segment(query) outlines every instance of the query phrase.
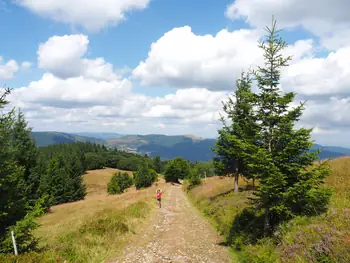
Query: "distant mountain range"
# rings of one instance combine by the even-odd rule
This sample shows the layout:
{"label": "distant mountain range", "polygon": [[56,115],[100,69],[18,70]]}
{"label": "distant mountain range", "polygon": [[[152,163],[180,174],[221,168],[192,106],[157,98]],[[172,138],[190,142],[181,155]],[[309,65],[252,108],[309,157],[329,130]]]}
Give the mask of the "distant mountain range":
{"label": "distant mountain range", "polygon": [[107,143],[106,141],[102,139],[84,136],[83,136],[76,134],[71,134],[59,132],[31,132],[31,134],[34,138],[36,142],[38,147],[48,146],[48,145],[64,143],[83,142],[90,142],[98,144],[102,144],[106,145]]}
{"label": "distant mountain range", "polygon": [[[184,135],[170,136],[158,134],[142,135],[125,135],[114,133],[76,133],[72,134],[57,132],[32,132],[32,135],[36,141],[38,146],[45,146],[53,144],[79,142],[89,142],[107,145],[111,147],[116,147],[121,150],[142,154],[147,154],[152,157],[159,156],[163,159],[172,159],[179,156],[192,161],[207,161],[212,159],[214,155],[211,149],[215,146],[215,139],[206,139],[190,135]],[[325,146],[314,144],[313,150],[319,148],[323,151],[320,154],[321,159],[341,157],[341,156],[350,155],[350,149],[336,146]]]}

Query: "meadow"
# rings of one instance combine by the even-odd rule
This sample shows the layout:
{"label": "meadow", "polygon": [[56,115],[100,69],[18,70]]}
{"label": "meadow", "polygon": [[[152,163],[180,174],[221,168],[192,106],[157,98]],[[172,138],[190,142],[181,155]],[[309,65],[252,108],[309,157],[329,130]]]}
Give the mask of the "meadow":
{"label": "meadow", "polygon": [[[321,215],[312,217],[297,217],[281,226],[275,233],[273,243],[271,239],[262,239],[259,243],[253,244],[248,244],[243,240],[232,239],[234,228],[233,226],[235,218],[250,204],[248,198],[252,196],[251,183],[240,180],[240,193],[233,193],[233,180],[226,177],[221,178],[217,177],[209,178],[199,186],[195,188],[188,193],[189,197],[195,205],[212,224],[216,229],[226,240],[226,245],[231,247],[234,250],[241,262],[259,262],[263,263],[274,262],[293,263],[297,262],[304,263],[304,262],[343,263],[349,262],[350,254],[350,157],[343,157],[329,161],[332,171],[332,175],[326,179],[325,187],[330,187],[333,191],[332,198],[327,212]],[[245,223],[249,226],[249,221]]]}
{"label": "meadow", "polygon": [[[151,214],[156,205],[150,201],[155,192],[155,187],[159,186],[163,187],[164,181],[161,179],[151,187],[141,190],[137,190],[133,187],[129,188],[125,193],[118,195],[107,195],[107,184],[114,173],[121,171],[116,169],[107,168],[99,170],[89,171],[84,175],[84,182],[87,187],[87,195],[85,199],[80,201],[58,205],[51,207],[50,212],[39,218],[38,217],[39,228],[35,230],[35,235],[39,238],[42,251],[29,253],[25,255],[20,255],[16,258],[12,255],[0,257],[0,262],[15,262],[35,263],[54,262],[58,263],[83,262],[101,262],[109,258],[115,258],[132,237],[139,232],[141,225]],[[130,176],[133,172],[128,172]]]}

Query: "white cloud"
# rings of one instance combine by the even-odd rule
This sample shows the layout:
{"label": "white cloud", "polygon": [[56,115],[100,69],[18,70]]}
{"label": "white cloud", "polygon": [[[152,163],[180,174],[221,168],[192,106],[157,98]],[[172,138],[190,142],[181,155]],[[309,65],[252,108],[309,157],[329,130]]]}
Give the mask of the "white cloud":
{"label": "white cloud", "polygon": [[297,92],[299,94],[310,96],[339,95],[350,94],[350,46],[339,49],[335,52],[328,53],[328,56],[321,58],[313,58],[311,57],[305,58],[291,65],[284,73],[282,80],[282,86],[284,90]]}
{"label": "white cloud", "polygon": [[346,0],[336,0],[332,1],[326,0],[310,0],[306,1],[302,0],[235,0],[232,4],[227,7],[226,16],[232,19],[245,19],[251,25],[255,27],[260,28],[271,24],[271,18],[273,14],[281,28],[282,27],[294,28],[301,26],[315,35],[321,38],[322,44],[329,48],[335,49],[348,44],[350,39],[349,35],[350,31],[350,18],[348,11],[350,8],[350,1]]}
{"label": "white cloud", "polygon": [[[241,73],[262,63],[262,50],[258,48],[257,44],[260,37],[259,33],[255,30],[238,30],[230,32],[226,30],[222,30],[215,35],[196,35],[192,32],[190,27],[186,26],[180,28],[176,28],[166,33],[157,41],[151,45],[151,49],[146,60],[141,62],[133,71],[133,77],[140,80],[141,85],[145,86],[160,85],[166,85],[177,88],[202,87],[212,90],[233,90],[237,78]],[[300,40],[287,48],[286,55],[293,55],[293,59],[292,63],[297,63],[302,59],[311,57],[314,50],[313,42],[310,38],[305,40]]]}
{"label": "white cloud", "polygon": [[[216,116],[221,107],[220,101],[225,98],[225,92],[214,92],[201,88],[182,89],[162,97],[151,97],[133,92],[130,80],[120,77],[112,65],[101,58],[87,59],[83,57],[88,51],[88,38],[82,35],[61,36],[51,37],[46,43],[41,44],[38,50],[38,64],[47,71],[39,80],[30,82],[27,86],[14,89],[11,94],[12,104],[22,109],[34,129],[65,130],[90,130],[117,129],[121,132],[131,133],[140,132],[154,132],[158,130],[164,133],[184,133],[183,128],[187,126],[203,135],[215,134],[215,130],[217,122]],[[128,71],[127,67],[118,71]]]}
{"label": "white cloud", "polygon": [[11,79],[13,78],[15,73],[19,70],[19,67],[16,61],[14,60],[10,60],[5,63],[6,62],[2,60],[4,59],[0,56],[0,79]]}
{"label": "white cloud", "polygon": [[89,42],[88,37],[84,35],[66,35],[64,36],[55,36],[51,37],[48,41],[40,45],[37,53],[38,55],[38,66],[51,72],[55,75],[62,78],[66,78],[80,76],[83,71],[83,67],[82,58],[87,51],[88,46]]}
{"label": "white cloud", "polygon": [[45,106],[53,105],[59,108],[74,108],[85,107],[91,105],[109,105],[114,102],[123,100],[124,94],[131,91],[131,83],[125,79],[121,81],[117,80],[108,82],[106,81],[98,81],[91,79],[87,79],[81,76],[64,80],[56,77],[49,73],[45,73],[41,80],[32,82],[26,87],[15,89],[13,92],[13,96],[22,98],[27,102],[39,104]]}
{"label": "white cloud", "polygon": [[22,62],[21,65],[21,69],[25,71],[31,68],[32,64],[31,62],[25,61],[26,62]]}
{"label": "white cloud", "polygon": [[113,26],[124,20],[126,14],[132,11],[145,9],[151,0],[73,0],[75,1],[67,0],[15,0],[16,3],[42,16],[53,19],[54,21],[61,22],[73,25],[79,25],[90,31],[97,31],[110,25]]}
{"label": "white cloud", "polygon": [[82,76],[97,80],[114,80],[119,78],[116,72],[119,71],[114,69],[113,65],[105,62],[104,58],[88,59],[82,57],[87,54],[89,40],[87,36],[80,34],[78,35],[74,35],[54,36],[50,38],[44,43],[40,44],[39,48],[37,52],[38,56],[38,63],[39,67],[48,71],[59,78],[66,79]]}
{"label": "white cloud", "polygon": [[147,59],[139,64],[133,71],[133,76],[141,81],[141,85],[168,85],[181,88],[194,87],[207,87],[212,90],[221,90],[231,88],[234,84],[235,77],[239,76],[242,70],[247,68],[261,56],[257,43],[259,36],[255,30],[241,30],[230,32],[226,30],[222,30],[215,35],[195,35],[189,26],[179,28],[176,28],[164,34],[157,42],[153,43]]}

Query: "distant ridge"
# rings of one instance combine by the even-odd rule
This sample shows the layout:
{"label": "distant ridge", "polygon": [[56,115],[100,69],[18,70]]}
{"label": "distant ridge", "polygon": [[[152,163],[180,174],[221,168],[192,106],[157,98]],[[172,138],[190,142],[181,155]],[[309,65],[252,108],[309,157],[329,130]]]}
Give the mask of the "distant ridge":
{"label": "distant ridge", "polygon": [[99,144],[107,144],[106,141],[101,139],[83,136],[71,134],[60,132],[31,132],[32,137],[34,138],[38,147],[48,146],[48,145],[64,143],[83,142],[89,142]]}
{"label": "distant ridge", "polygon": [[[117,133],[89,132],[84,132],[71,134],[60,132],[32,132],[32,135],[35,139],[38,146],[46,146],[51,144],[81,142],[89,142],[108,145],[108,146],[117,148],[124,151],[142,154],[146,154],[152,157],[159,156],[163,159],[172,159],[179,156],[191,161],[205,161],[212,160],[214,154],[211,149],[215,146],[215,139],[208,139],[197,136],[191,134],[179,135],[149,134],[147,135],[122,135]],[[342,147],[332,146],[323,146],[315,143],[312,150],[319,148],[322,150],[319,155],[321,159],[334,158],[349,155],[350,157],[350,149]]]}

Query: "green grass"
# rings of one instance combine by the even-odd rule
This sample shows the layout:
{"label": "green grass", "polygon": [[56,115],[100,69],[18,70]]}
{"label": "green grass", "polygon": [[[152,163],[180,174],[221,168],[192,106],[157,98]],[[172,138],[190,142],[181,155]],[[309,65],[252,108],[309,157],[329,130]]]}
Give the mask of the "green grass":
{"label": "green grass", "polygon": [[[239,262],[264,263],[274,262],[293,263],[315,262],[326,263],[346,263],[350,262],[350,158],[344,157],[330,161],[332,170],[332,174],[326,181],[326,187],[333,188],[333,195],[329,207],[328,212],[322,215],[313,217],[297,217],[281,226],[275,234],[275,239],[261,239],[255,244],[249,244],[247,237],[236,235],[234,239],[232,238],[233,227],[233,222],[248,205],[248,198],[253,192],[247,191],[236,193],[231,192],[233,186],[233,181],[227,182],[227,178],[221,179],[217,178],[212,178],[205,183],[195,188],[189,192],[189,197],[195,205],[209,220],[216,228],[219,233],[226,239],[227,244],[234,248],[239,258]],[[247,216],[246,226],[253,225]],[[239,186],[243,187],[244,183]]]}

